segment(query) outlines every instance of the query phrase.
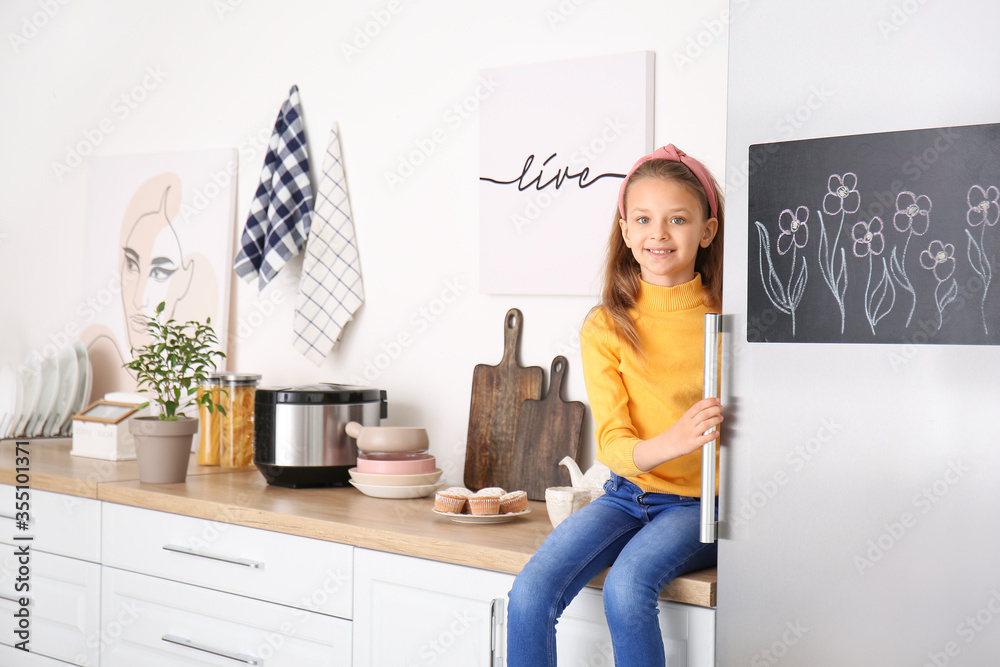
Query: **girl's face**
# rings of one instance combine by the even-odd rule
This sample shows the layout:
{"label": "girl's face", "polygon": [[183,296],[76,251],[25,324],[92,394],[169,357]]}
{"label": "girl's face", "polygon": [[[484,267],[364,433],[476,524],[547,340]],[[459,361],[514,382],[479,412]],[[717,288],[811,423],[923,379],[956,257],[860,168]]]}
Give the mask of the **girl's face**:
{"label": "girl's face", "polygon": [[663,178],[645,178],[630,184],[626,196],[626,218],[619,221],[624,241],[640,266],[640,277],[645,282],[661,286],[677,286],[693,280],[698,248],[710,246],[719,227],[716,218],[705,218],[704,207],[695,194],[687,186],[676,180]]}

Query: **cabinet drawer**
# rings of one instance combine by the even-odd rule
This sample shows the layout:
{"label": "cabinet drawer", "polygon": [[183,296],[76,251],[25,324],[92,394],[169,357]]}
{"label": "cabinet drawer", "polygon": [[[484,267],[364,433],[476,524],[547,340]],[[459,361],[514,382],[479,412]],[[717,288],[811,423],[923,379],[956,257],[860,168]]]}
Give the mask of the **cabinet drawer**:
{"label": "cabinet drawer", "polygon": [[15,535],[33,535],[32,549],[87,560],[95,563],[100,561],[100,524],[101,518],[100,501],[32,489],[28,491],[29,527],[27,531],[17,530],[14,517],[17,510],[15,503],[16,488],[11,485],[0,485],[0,542],[12,544],[11,538]]}
{"label": "cabinet drawer", "polygon": [[[0,635],[0,642],[11,647],[22,639],[14,634],[15,618],[13,614],[21,608],[19,603],[11,598],[25,596],[29,599],[29,648],[32,653],[59,659],[77,665],[97,665],[100,636],[99,620],[100,604],[100,565],[65,557],[31,551],[28,566],[28,583],[30,590],[24,593],[15,591],[20,564],[12,550],[4,549],[0,570],[0,615],[9,622]],[[20,662],[7,662],[0,660],[2,665],[29,664]]]}
{"label": "cabinet drawer", "polygon": [[177,666],[222,666],[265,665],[269,667],[348,667],[351,663],[351,622],[338,618],[111,568],[103,567],[101,624],[118,629],[101,650],[101,667],[134,667],[138,665]]}
{"label": "cabinet drawer", "polygon": [[350,619],[352,608],[353,547],[346,545],[109,503],[105,503],[103,519],[103,563],[107,565]]}

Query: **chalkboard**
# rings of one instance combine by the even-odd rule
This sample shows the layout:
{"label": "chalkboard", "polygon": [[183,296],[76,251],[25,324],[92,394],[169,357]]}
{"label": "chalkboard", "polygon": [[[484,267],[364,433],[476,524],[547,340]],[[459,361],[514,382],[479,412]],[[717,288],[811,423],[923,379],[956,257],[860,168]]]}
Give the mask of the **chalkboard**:
{"label": "chalkboard", "polygon": [[997,344],[1000,340],[1000,284],[994,284],[1000,241],[1000,124],[892,132],[753,145],[749,147],[748,340],[754,342],[884,343],[905,344]]}

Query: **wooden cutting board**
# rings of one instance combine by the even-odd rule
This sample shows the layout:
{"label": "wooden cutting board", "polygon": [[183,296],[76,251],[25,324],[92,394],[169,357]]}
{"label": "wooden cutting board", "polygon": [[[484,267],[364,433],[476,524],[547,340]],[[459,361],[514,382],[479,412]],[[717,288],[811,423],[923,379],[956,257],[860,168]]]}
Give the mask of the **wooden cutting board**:
{"label": "wooden cutting board", "polygon": [[521,367],[518,363],[518,347],[523,321],[522,313],[515,307],[507,312],[504,322],[504,350],[499,365],[478,364],[474,369],[471,397],[464,476],[465,486],[474,491],[488,486],[501,486],[508,479],[514,449],[518,412],[525,399],[539,399],[542,393],[543,369],[537,366]]}
{"label": "wooden cutting board", "polygon": [[585,410],[584,404],[578,401],[568,402],[562,399],[561,394],[568,363],[564,356],[557,356],[552,362],[548,392],[542,400],[525,400],[520,409],[515,440],[514,456],[507,488],[526,490],[529,500],[544,500],[545,489],[552,486],[569,486],[568,473],[557,465],[564,457],[569,456],[575,459],[578,451]]}

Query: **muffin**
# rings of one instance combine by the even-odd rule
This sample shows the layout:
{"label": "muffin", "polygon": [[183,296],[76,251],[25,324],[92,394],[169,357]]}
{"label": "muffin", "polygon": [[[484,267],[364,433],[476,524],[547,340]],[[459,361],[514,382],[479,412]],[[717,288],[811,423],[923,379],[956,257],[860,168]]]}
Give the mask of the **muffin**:
{"label": "muffin", "polygon": [[437,492],[435,495],[434,509],[443,512],[459,514],[467,511],[467,500],[472,494],[471,490],[461,487],[452,487]]}
{"label": "muffin", "polygon": [[468,506],[471,515],[496,515],[500,513],[500,497],[505,494],[504,490],[496,487],[487,487],[475,493],[468,498]]}
{"label": "muffin", "polygon": [[505,494],[500,497],[500,503],[499,512],[502,514],[525,511],[528,507],[528,500],[526,492],[522,490],[516,490]]}

